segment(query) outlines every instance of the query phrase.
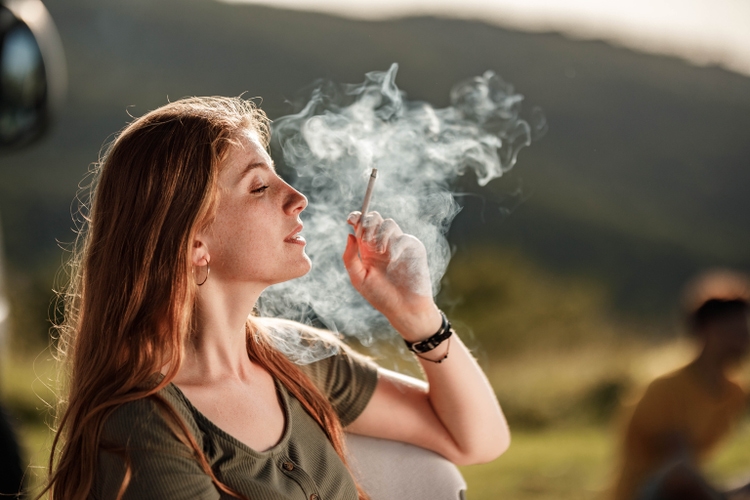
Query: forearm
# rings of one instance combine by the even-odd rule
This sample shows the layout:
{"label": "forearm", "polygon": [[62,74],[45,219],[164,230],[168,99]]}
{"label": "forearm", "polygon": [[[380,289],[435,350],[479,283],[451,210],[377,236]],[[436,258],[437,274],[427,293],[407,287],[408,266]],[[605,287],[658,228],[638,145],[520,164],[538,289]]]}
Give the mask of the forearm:
{"label": "forearm", "polygon": [[[506,450],[510,443],[510,434],[505,418],[492,388],[489,382],[474,358],[457,335],[453,335],[445,349],[448,357],[438,364],[419,358],[428,382],[428,397],[434,412],[454,441],[456,449],[456,457],[449,457],[456,463],[462,464],[487,462],[496,458]],[[440,359],[445,354],[434,352],[435,359]],[[433,353],[426,353],[424,357],[432,357]],[[434,351],[441,351],[443,344]]]}
{"label": "forearm", "polygon": [[[452,440],[453,450],[448,451],[453,461],[459,463],[485,462],[494,459],[506,450],[510,442],[509,428],[490,383],[475,359],[455,332],[454,334],[431,351],[416,354],[427,378],[427,397],[432,410]],[[426,339],[437,330],[442,321],[440,314],[435,306],[431,305],[427,310],[434,309],[434,315],[428,312],[415,316],[422,321],[392,321],[404,338],[412,342]]]}

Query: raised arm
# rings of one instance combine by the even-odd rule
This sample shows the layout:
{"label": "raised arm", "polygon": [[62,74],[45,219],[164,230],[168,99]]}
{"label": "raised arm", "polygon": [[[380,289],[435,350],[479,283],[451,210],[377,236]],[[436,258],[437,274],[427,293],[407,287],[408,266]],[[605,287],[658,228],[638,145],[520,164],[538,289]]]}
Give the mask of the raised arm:
{"label": "raised arm", "polygon": [[[489,382],[474,358],[455,333],[434,349],[418,356],[427,379],[427,383],[386,370],[381,370],[377,388],[367,408],[346,430],[355,433],[407,442],[435,451],[458,465],[487,462],[496,458],[508,448],[510,439],[507,423]],[[433,299],[425,248],[419,240],[403,232],[392,219],[385,220],[375,212],[370,212],[364,220],[360,238],[350,235],[343,258],[354,287],[377,309],[383,313],[397,331],[409,342],[418,342],[427,339],[440,330],[443,319]],[[360,222],[360,213],[354,212],[347,221],[357,229]]]}

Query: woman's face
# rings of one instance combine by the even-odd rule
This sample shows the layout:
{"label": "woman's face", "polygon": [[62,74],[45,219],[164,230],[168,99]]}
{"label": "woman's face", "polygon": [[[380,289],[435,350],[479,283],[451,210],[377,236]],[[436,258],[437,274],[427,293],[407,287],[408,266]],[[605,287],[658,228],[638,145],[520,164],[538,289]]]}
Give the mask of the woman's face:
{"label": "woman's face", "polygon": [[272,161],[254,132],[248,131],[240,137],[237,145],[231,146],[227,157],[220,167],[218,178],[218,199],[214,221],[197,238],[198,248],[202,245],[210,262],[210,280],[231,283],[256,283],[264,287],[304,275],[310,270],[311,264],[305,252],[305,239],[299,234],[303,226],[298,216],[307,205],[307,199],[277,175]]}

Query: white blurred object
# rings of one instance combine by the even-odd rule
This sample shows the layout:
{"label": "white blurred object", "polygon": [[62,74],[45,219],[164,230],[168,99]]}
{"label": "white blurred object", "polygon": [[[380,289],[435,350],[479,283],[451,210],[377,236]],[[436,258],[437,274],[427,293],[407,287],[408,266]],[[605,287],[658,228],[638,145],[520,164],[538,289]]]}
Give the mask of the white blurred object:
{"label": "white blurred object", "polygon": [[370,496],[371,500],[456,500],[465,499],[466,483],[457,467],[448,460],[433,452],[405,443],[350,434],[346,434],[347,445],[350,465],[358,482]]}

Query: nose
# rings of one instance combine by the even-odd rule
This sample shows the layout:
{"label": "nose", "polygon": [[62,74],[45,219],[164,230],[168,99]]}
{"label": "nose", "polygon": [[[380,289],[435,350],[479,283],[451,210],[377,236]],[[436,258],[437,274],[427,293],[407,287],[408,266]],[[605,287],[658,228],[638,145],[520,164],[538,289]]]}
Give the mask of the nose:
{"label": "nose", "polygon": [[301,193],[288,184],[287,183],[288,192],[288,196],[287,201],[285,205],[285,209],[288,213],[293,214],[297,214],[301,212],[305,209],[308,204],[308,200],[306,196]]}

